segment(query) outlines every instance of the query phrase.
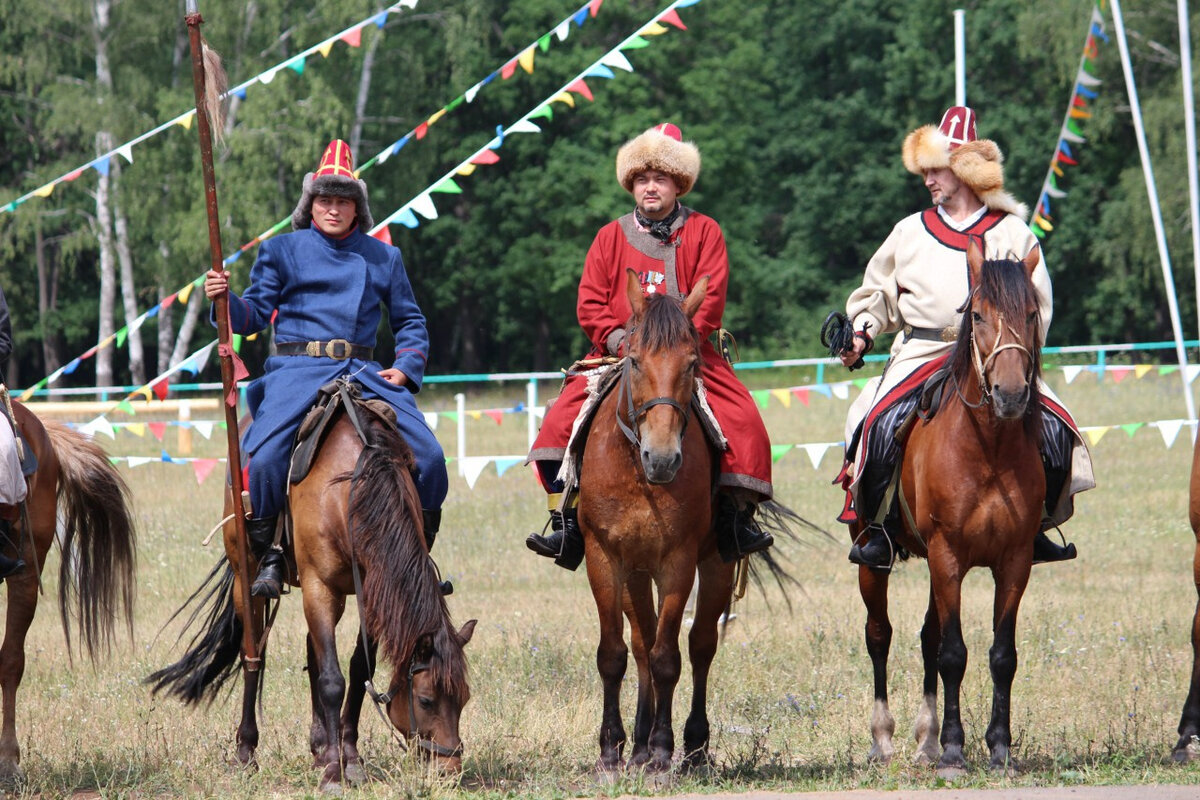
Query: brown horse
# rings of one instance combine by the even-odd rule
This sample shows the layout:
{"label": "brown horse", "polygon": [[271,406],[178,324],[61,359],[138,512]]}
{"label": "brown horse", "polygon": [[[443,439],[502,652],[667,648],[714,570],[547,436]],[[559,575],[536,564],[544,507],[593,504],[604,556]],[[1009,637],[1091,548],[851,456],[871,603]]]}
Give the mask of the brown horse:
{"label": "brown horse", "polygon": [[[1010,695],[1017,664],[1015,633],[1018,608],[1031,571],[1033,541],[1039,530],[1045,491],[1039,447],[1040,425],[1040,321],[1031,276],[1040,256],[1036,248],[1021,262],[1010,260],[985,261],[973,239],[967,253],[972,291],[965,305],[940,409],[931,418],[916,422],[908,439],[900,471],[904,527],[897,544],[928,561],[931,589],[921,637],[924,668],[923,700],[916,723],[917,763],[936,762],[940,776],[952,777],[965,771],[964,734],[960,713],[960,688],[968,657],[960,622],[961,584],[971,567],[989,567],[994,578],[993,641],[988,660],[993,681],[992,715],[986,734],[992,768],[1011,769]],[[887,706],[887,659],[892,632],[887,609],[888,573],[860,566],[858,586],[867,610],[866,642],[874,667],[875,704],[871,724],[873,743],[869,759],[886,762],[892,757],[895,722]],[[937,706],[938,673],[944,683],[945,705],[939,756]],[[855,538],[866,521],[853,524],[850,534]]]}
{"label": "brown horse", "polygon": [[[323,770],[319,786],[333,790],[344,781],[355,784],[367,778],[357,749],[359,717],[379,644],[394,670],[388,691],[372,699],[384,705],[392,725],[444,771],[461,770],[460,712],[470,697],[463,649],[474,631],[474,619],[455,631],[425,541],[420,505],[410,472],[413,457],[399,432],[359,406],[356,425],[342,408],[325,438],[308,474],[292,488],[293,548],[307,625],[307,660],[312,708],[309,743],[315,766]],[[193,637],[190,650],[180,661],[149,676],[155,692],[165,689],[189,704],[214,695],[235,670],[241,650],[243,618],[236,530],[230,520],[224,528],[226,555],[193,599],[208,594],[207,629]],[[253,766],[259,737],[255,713],[260,671],[245,671],[241,719],[237,734],[237,760]],[[348,596],[357,594],[362,626],[350,664],[349,688],[338,661],[335,633]],[[253,613],[263,620],[266,607],[263,599],[253,598]]]}
{"label": "brown horse", "polygon": [[[718,645],[718,620],[730,601],[735,566],[720,561],[713,529],[716,458],[699,423],[693,424],[692,400],[701,363],[699,336],[691,321],[707,290],[707,278],[701,280],[682,303],[663,294],[646,299],[635,273],[628,271],[627,292],[633,311],[627,326],[626,355],[619,384],[600,404],[591,423],[579,476],[579,523],[584,536],[588,576],[601,622],[597,665],[604,686],[598,769],[604,772],[620,769],[626,737],[618,698],[629,655],[623,635],[622,611],[628,619],[638,676],[634,745],[629,764],[656,773],[670,768],[674,747],[671,706],[681,667],[679,637],[686,603],[698,569],[699,587],[688,649],[693,669],[692,708],[684,728],[685,763],[690,766],[707,765],[709,730],[706,708],[707,677]],[[653,602],[652,585],[658,589],[658,603]]]}
{"label": "brown horse", "polygon": [[[1184,705],[1178,729],[1180,737],[1172,752],[1172,757],[1178,762],[1200,760],[1200,601],[1198,601],[1193,620],[1191,641],[1193,652],[1193,663],[1189,692]],[[1189,502],[1189,519],[1196,541],[1193,562],[1194,581],[1198,595],[1200,595],[1200,437],[1196,438],[1190,479]]]}
{"label": "brown horse", "polygon": [[71,645],[70,616],[78,618],[80,646],[92,659],[110,650],[118,618],[123,618],[131,639],[136,559],[135,530],[127,486],[100,447],[84,436],[57,423],[43,422],[23,405],[13,401],[13,411],[21,435],[37,461],[37,470],[27,478],[26,512],[13,522],[10,536],[15,552],[4,542],[7,554],[22,557],[26,567],[6,580],[8,591],[4,635],[0,650],[0,688],[3,694],[3,727],[0,733],[0,781],[7,783],[20,777],[20,752],[15,727],[16,695],[25,667],[24,644],[38,604],[41,570],[60,529],[59,607],[68,649]]}

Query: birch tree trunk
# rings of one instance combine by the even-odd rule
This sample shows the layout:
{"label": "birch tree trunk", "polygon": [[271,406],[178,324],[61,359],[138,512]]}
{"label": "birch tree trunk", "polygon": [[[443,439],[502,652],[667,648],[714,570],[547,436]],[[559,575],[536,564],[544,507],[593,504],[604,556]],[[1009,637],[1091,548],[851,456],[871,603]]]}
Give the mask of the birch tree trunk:
{"label": "birch tree trunk", "polygon": [[[116,267],[112,233],[110,175],[101,174],[97,180],[95,229],[99,248],[100,286],[98,330],[98,342],[103,342],[114,333],[114,310],[116,291]],[[97,102],[102,105],[111,97],[112,78],[107,53],[107,39],[111,7],[109,0],[94,0],[92,7],[97,87]],[[105,346],[98,349],[96,355],[96,381],[98,386],[109,386],[113,384],[113,358],[114,348]],[[97,155],[109,152],[115,147],[112,132],[101,130],[96,133],[95,140]]]}
{"label": "birch tree trunk", "polygon": [[369,97],[373,70],[373,65],[377,49],[382,39],[382,35],[377,33],[370,36],[364,53],[363,64],[355,104],[355,113],[348,141],[352,153],[359,154],[359,149],[365,112]]}
{"label": "birch tree trunk", "polygon": [[129,246],[127,219],[117,198],[120,173],[119,158],[113,157],[110,167],[110,175],[112,182],[112,203],[115,227],[115,241],[120,273],[120,281],[125,321],[127,328],[127,345],[129,349],[129,367],[133,383],[140,386],[146,382],[145,357],[140,327],[133,327],[133,322],[141,315],[138,307],[132,255]]}

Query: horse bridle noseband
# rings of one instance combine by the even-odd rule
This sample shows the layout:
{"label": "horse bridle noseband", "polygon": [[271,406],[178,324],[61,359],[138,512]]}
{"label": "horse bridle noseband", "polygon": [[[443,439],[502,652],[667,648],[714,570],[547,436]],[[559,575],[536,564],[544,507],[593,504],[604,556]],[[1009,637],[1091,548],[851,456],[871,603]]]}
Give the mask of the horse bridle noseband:
{"label": "horse bridle noseband", "polygon": [[[676,411],[682,419],[681,438],[686,431],[690,416],[687,407],[670,397],[660,396],[652,398],[635,408],[633,401],[630,375],[633,361],[627,355],[623,364],[618,393],[616,416],[617,424],[628,440],[640,451],[641,445],[638,429],[640,421],[652,407],[659,405],[667,405]],[[621,415],[622,400],[624,401],[628,423]]]}
{"label": "horse bridle noseband", "polygon": [[[464,751],[461,741],[455,748],[448,748],[420,735],[415,716],[415,693],[413,677],[417,674],[432,668],[428,661],[416,661],[415,654],[410,658],[407,676],[410,735],[415,745],[425,752],[444,757],[461,757]],[[404,750],[408,749],[407,744],[396,733],[383,709],[395,697],[389,692],[378,693],[375,689],[372,682],[369,678],[365,683],[366,690],[376,705],[376,709]]]}
{"label": "horse bridle noseband", "polygon": [[[996,335],[991,351],[986,359],[981,359],[976,339],[974,322],[972,322],[970,340],[972,357],[981,389],[981,402],[973,406],[963,398],[956,384],[956,391],[964,404],[974,408],[991,403],[991,394],[986,373],[1000,352],[1011,349],[1017,350],[1025,355],[1027,360],[1026,381],[1032,380],[1035,366],[1034,357],[1028,348],[1021,343],[1021,337],[1004,319],[1004,314],[999,314]],[[1008,330],[1016,341],[1003,344],[999,344],[1005,330]]]}

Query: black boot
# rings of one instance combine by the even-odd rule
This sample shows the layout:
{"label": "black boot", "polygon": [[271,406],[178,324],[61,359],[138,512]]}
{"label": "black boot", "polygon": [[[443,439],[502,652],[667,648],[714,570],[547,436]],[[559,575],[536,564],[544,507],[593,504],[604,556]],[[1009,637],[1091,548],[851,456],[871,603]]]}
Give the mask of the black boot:
{"label": "black boot", "polygon": [[553,533],[546,535],[535,533],[529,535],[526,540],[527,547],[537,554],[555,559],[557,565],[573,571],[582,563],[584,556],[584,543],[578,526],[577,509],[572,507],[562,512],[554,508],[550,512],[550,525]]}
{"label": "black boot", "polygon": [[251,596],[272,599],[279,599],[286,576],[286,565],[283,550],[274,544],[277,521],[277,516],[263,518],[253,518],[246,521],[246,531],[248,542],[254,555],[259,560],[259,570],[251,588]]}
{"label": "black boot", "polygon": [[1034,540],[1033,549],[1033,564],[1056,562],[1070,560],[1076,558],[1077,552],[1075,545],[1071,542],[1064,545],[1056,544],[1048,538],[1045,532],[1039,532]]}
{"label": "black boot", "polygon": [[884,528],[877,524],[871,523],[866,530],[867,540],[861,543],[862,536],[855,542],[850,551],[848,557],[851,562],[864,566],[877,569],[890,569],[894,559],[894,548]]}
{"label": "black boot", "polygon": [[[440,527],[442,513],[441,509],[422,509],[423,528],[427,549],[431,551]],[[444,580],[439,582],[439,587],[443,596],[447,596],[453,593],[454,587],[450,580]]]}
{"label": "black boot", "polygon": [[724,563],[732,563],[744,556],[767,549],[774,544],[773,535],[762,530],[754,518],[757,505],[751,504],[743,509],[738,509],[736,501],[728,493],[722,492],[718,494],[718,505],[716,525],[718,551]]}

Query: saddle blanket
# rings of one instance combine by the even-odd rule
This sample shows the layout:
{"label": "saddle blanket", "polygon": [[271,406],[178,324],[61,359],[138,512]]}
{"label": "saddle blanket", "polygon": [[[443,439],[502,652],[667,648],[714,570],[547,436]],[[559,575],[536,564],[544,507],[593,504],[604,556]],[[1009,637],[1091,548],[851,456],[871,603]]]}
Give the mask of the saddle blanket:
{"label": "saddle blanket", "polygon": [[24,501],[27,493],[27,487],[17,449],[16,439],[11,425],[6,420],[0,423],[0,504],[11,505],[17,505]]}

